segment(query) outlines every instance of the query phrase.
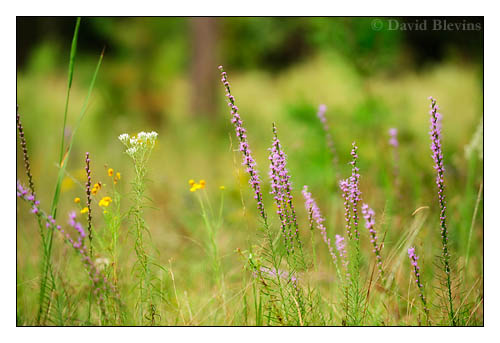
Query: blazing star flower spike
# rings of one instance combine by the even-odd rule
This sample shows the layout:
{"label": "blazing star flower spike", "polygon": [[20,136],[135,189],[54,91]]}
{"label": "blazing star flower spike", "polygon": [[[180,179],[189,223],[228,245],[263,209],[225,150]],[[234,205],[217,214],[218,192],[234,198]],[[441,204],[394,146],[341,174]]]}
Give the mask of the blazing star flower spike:
{"label": "blazing star flower spike", "polygon": [[361,200],[361,193],[359,189],[359,181],[360,177],[359,170],[357,166],[357,147],[353,141],[351,155],[353,160],[349,163],[351,166],[351,175],[348,179],[339,181],[339,186],[342,192],[342,196],[344,200],[345,217],[347,234],[349,239],[359,240],[358,223],[358,204]]}
{"label": "blazing star flower spike", "polygon": [[[277,213],[281,222],[281,227],[287,249],[289,253],[294,253],[294,239],[300,245],[299,232],[295,209],[293,204],[292,187],[289,173],[286,167],[287,162],[286,157],[277,135],[277,128],[273,122],[273,133],[274,135],[269,157],[270,164],[269,175],[271,182],[271,193],[274,197],[275,202],[277,206]],[[294,233],[292,228],[295,228]]]}
{"label": "blazing star flower spike", "polygon": [[377,233],[375,229],[375,222],[374,218],[375,214],[373,210],[366,204],[362,204],[362,213],[365,220],[365,226],[368,230],[370,235],[370,241],[373,246],[373,252],[376,257],[376,263],[379,271],[382,276],[383,274],[381,254],[380,252],[382,247],[378,244],[378,238]]}
{"label": "blazing star flower spike", "polygon": [[446,203],[444,177],[444,171],[445,171],[443,159],[442,147],[441,143],[442,137],[441,133],[442,127],[441,121],[442,115],[438,112],[439,108],[436,101],[433,97],[429,97],[430,102],[430,129],[429,133],[431,141],[431,147],[432,157],[434,161],[434,168],[436,171],[436,183],[438,190],[438,201],[440,209],[440,225],[442,245],[442,260],[445,274],[449,308],[449,318],[453,325],[455,325],[456,321],[453,308],[453,298],[450,271],[451,271],[449,261],[450,259],[448,247],[448,234],[446,220]]}
{"label": "blazing star flower spike", "polygon": [[231,122],[233,123],[237,137],[239,141],[239,149],[243,157],[243,165],[246,166],[246,170],[250,177],[249,182],[254,192],[254,197],[256,200],[258,209],[263,220],[267,223],[267,216],[264,209],[263,198],[261,190],[261,183],[258,171],[256,168],[257,165],[252,155],[247,138],[246,130],[243,126],[243,123],[238,112],[238,108],[235,104],[235,99],[230,90],[230,86],[227,78],[227,74],[221,65],[217,68],[221,71],[221,80],[226,90],[226,96],[228,100],[228,105],[231,109]]}
{"label": "blazing star flower spike", "polygon": [[420,268],[418,264],[418,259],[420,258],[416,255],[415,251],[415,247],[410,247],[408,250],[408,254],[414,275],[415,275],[415,281],[417,285],[419,291],[419,295],[423,304],[424,310],[428,318],[429,313],[426,302],[426,300],[424,292],[424,287],[421,281]]}
{"label": "blazing star flower spike", "polygon": [[336,263],[337,257],[331,244],[330,240],[327,236],[326,228],[323,224],[325,220],[321,213],[319,208],[311,193],[308,191],[308,187],[305,185],[303,188],[302,193],[304,197],[306,210],[312,215],[312,219],[316,222],[316,225],[320,232],[322,237],[328,248],[330,254],[334,262]]}

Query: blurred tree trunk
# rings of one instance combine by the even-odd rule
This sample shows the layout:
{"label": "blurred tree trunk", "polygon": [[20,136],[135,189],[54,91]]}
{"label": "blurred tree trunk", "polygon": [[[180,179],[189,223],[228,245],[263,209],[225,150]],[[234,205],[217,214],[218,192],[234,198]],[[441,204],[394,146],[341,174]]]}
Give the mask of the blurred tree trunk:
{"label": "blurred tree trunk", "polygon": [[199,18],[190,18],[191,40],[192,44],[191,71],[191,104],[192,114],[196,116],[215,116],[215,101],[216,91],[218,90],[217,77],[216,45],[217,37],[216,18]]}

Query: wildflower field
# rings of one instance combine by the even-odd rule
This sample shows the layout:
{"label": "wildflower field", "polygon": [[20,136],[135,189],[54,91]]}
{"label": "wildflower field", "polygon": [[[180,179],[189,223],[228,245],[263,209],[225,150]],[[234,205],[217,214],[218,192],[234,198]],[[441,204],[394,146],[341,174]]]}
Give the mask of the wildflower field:
{"label": "wildflower field", "polygon": [[[454,46],[437,58],[420,61],[434,54],[435,43],[425,49],[399,31],[374,30],[374,18],[212,18],[213,22],[200,18],[66,18],[64,23],[48,18],[18,18],[18,32],[52,25],[61,31],[56,39],[37,35],[29,43],[18,33],[17,124],[17,242],[16,317],[18,326],[483,326],[483,56],[471,56]],[[442,31],[428,33],[427,42],[441,42]]]}

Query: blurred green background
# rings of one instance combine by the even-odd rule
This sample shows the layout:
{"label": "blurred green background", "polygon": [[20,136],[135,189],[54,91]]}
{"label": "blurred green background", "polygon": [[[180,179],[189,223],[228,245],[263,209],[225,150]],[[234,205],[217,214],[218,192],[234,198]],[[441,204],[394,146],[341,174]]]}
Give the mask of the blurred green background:
{"label": "blurred green background", "polygon": [[[337,173],[343,178],[348,177],[351,142],[357,142],[363,197],[383,219],[388,244],[395,241],[416,208],[429,205],[431,213],[417,240],[423,254],[431,258],[440,252],[433,165],[429,145],[429,95],[436,97],[443,116],[443,144],[447,187],[450,239],[457,258],[463,258],[474,205],[482,178],[482,143],[470,145],[472,153],[465,153],[476,131],[482,127],[483,103],[483,31],[415,31],[389,30],[387,24],[390,19],[401,23],[414,22],[417,18],[379,18],[385,26],[380,30],[373,30],[373,18],[82,18],[68,120],[68,137],[79,113],[101,50],[106,50],[90,105],[75,140],[61,199],[61,216],[75,207],[72,201],[75,196],[83,198],[84,154],[90,152],[96,182],[111,183],[105,172],[109,166],[122,173],[121,188],[125,197],[130,191],[132,164],[117,138],[119,134],[156,130],[159,134],[159,141],[150,161],[149,190],[153,208],[146,214],[161,264],[173,259],[175,268],[182,274],[180,284],[192,288],[207,271],[203,248],[204,230],[197,201],[189,190],[188,179],[206,179],[209,197],[216,204],[220,195],[219,186],[225,185],[224,224],[218,238],[224,265],[230,279],[238,280],[244,261],[239,260],[235,251],[259,243],[255,206],[235,143],[235,138],[217,66],[224,65],[263,180],[265,193],[269,192],[267,151],[272,141],[271,124],[275,122],[288,159],[300,221],[306,232],[307,220],[299,191],[307,183],[327,218],[329,235],[344,234],[341,199],[335,177]],[[48,209],[54,191],[67,80],[67,68],[75,18],[17,17],[17,100],[26,134],[36,188],[43,207]],[[37,227],[25,204],[18,203],[18,279],[37,289],[33,278],[38,270]],[[474,263],[467,275],[472,279],[482,275],[482,202],[474,225],[471,252]],[[392,173],[393,163],[388,131],[392,126],[399,130],[399,162],[403,197],[395,201]],[[339,170],[333,170],[322,127],[316,116],[320,103],[329,107],[326,113],[339,157]],[[25,180],[22,158],[18,151],[17,164],[18,178]],[[482,18],[454,18],[447,21],[479,23],[483,27]],[[322,245],[320,251],[327,266],[327,252]],[[268,212],[272,209],[271,196],[266,197]]]}

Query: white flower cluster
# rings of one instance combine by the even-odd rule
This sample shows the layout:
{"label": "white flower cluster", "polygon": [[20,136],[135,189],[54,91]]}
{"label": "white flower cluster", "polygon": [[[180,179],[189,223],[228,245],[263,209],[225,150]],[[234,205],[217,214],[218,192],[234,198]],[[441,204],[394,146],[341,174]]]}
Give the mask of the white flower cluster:
{"label": "white flower cluster", "polygon": [[121,134],[118,138],[127,148],[126,153],[134,159],[138,153],[144,153],[154,147],[158,136],[158,134],[154,131],[151,132],[141,132],[136,136],[131,137],[126,133]]}

